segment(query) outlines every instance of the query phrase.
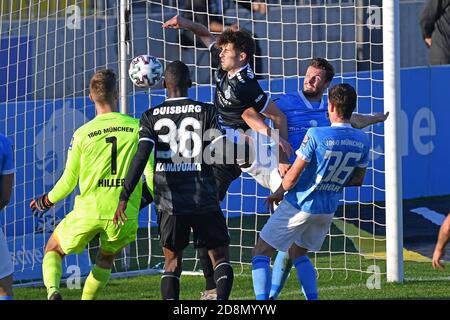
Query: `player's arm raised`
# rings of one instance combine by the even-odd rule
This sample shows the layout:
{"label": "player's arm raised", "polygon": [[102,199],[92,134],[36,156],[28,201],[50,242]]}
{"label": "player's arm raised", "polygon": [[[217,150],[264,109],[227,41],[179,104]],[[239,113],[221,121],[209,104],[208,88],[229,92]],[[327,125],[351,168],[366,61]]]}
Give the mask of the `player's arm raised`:
{"label": "player's arm raised", "polygon": [[204,25],[185,18],[179,15],[176,15],[164,23],[163,23],[162,27],[165,29],[171,28],[176,29],[186,29],[191,31],[202,40],[206,47],[210,47],[215,41],[215,37],[211,33]]}
{"label": "player's arm raised", "polygon": [[356,128],[361,129],[374,124],[385,121],[389,115],[389,111],[385,113],[377,113],[373,115],[367,114],[361,114],[353,113],[350,120],[352,127]]}

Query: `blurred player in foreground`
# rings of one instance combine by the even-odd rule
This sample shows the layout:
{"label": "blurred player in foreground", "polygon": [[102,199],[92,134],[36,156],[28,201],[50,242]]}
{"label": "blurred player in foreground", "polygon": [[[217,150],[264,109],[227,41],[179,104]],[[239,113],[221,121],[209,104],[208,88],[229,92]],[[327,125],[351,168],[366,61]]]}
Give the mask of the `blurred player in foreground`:
{"label": "blurred player in foreground", "polygon": [[[9,203],[11,195],[14,177],[14,168],[13,151],[12,142],[4,136],[0,134],[0,211]],[[14,269],[11,259],[6,240],[3,233],[2,228],[0,228],[0,300],[13,300],[13,294],[12,288],[13,280],[13,276],[12,276]]]}

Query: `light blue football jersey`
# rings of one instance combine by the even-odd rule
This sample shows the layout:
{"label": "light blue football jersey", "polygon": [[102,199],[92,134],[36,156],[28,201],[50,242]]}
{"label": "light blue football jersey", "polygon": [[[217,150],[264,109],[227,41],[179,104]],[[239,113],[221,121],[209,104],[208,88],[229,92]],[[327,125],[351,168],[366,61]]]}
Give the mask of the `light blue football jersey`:
{"label": "light blue football jersey", "polygon": [[334,124],[329,127],[324,127],[310,128],[307,132],[299,149],[296,151],[296,155],[309,163],[301,174],[295,187],[286,194],[285,198],[288,202],[301,211],[313,214],[331,214],[336,211],[344,185],[349,179],[355,167],[367,167],[369,159],[369,141],[367,135],[361,130],[352,128],[350,124]]}
{"label": "light blue football jersey", "polygon": [[[287,118],[288,134],[288,140],[294,150],[298,149],[308,129],[312,127],[326,127],[330,125],[330,122],[327,116],[328,103],[324,100],[320,102],[309,102],[302,92],[292,92],[274,97],[274,101],[280,110],[284,112]],[[294,154],[289,161],[293,162],[296,159]]]}
{"label": "light blue football jersey", "polygon": [[13,147],[11,141],[7,138],[4,135],[0,134],[0,175],[6,175],[14,173],[14,172]]}

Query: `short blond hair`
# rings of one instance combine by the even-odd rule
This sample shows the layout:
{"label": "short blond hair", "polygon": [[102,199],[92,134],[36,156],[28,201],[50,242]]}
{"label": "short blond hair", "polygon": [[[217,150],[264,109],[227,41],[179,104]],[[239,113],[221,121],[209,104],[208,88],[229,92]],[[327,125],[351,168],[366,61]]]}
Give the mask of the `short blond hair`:
{"label": "short blond hair", "polygon": [[93,97],[94,101],[103,104],[112,104],[117,94],[116,76],[113,70],[109,69],[104,69],[106,70],[101,70],[96,72],[92,77],[90,81],[90,93]]}

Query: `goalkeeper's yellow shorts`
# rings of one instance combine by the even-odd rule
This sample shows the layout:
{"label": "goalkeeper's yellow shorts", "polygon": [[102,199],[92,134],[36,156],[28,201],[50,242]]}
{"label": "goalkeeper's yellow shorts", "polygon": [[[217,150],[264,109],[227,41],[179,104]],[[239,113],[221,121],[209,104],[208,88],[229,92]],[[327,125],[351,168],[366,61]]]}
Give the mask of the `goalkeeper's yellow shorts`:
{"label": "goalkeeper's yellow shorts", "polygon": [[98,234],[100,238],[100,247],[103,254],[114,254],[118,252],[124,247],[135,240],[138,227],[138,219],[124,221],[126,223],[117,228],[114,225],[112,220],[94,219],[87,219],[85,215],[72,211],[57,226],[54,231],[61,247],[65,254],[77,253],[81,253],[92,239]]}

